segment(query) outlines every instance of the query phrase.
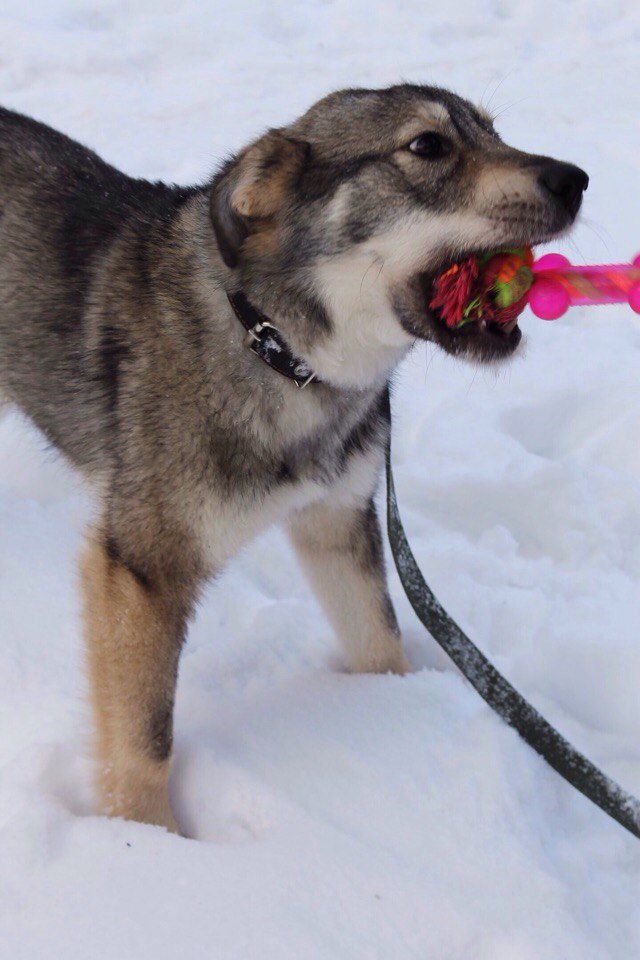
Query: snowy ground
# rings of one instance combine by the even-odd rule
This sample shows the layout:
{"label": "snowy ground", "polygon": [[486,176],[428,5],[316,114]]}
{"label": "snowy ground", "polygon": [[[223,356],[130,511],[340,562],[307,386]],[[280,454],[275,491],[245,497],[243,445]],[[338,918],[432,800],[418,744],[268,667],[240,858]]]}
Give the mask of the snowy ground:
{"label": "snowy ground", "polygon": [[[74,557],[91,504],[74,479],[24,423],[10,413],[0,425],[0,957],[107,960],[344,960],[626,960],[640,955],[639,843],[565,785],[485,707],[416,624],[395,578],[391,586],[417,673],[407,678],[349,676],[280,532],[271,532],[243,555],[206,599],[184,655],[179,689],[173,794],[180,818],[197,841],[186,841],[150,827],[93,817],[87,788],[86,733]],[[223,155],[266,126],[289,120],[320,94],[342,85],[381,85],[403,78],[441,83],[493,106],[503,135],[517,145],[577,161],[592,175],[584,219],[564,251],[577,260],[624,259],[640,249],[640,85],[640,11],[636,0],[523,0],[447,3],[344,0],[270,4],[184,0],[7,3],[0,4],[0,100],[77,136],[133,174],[187,181],[207,175]],[[576,312],[552,325],[527,317],[528,346],[522,358],[497,375],[472,370],[422,347],[403,367],[395,402],[397,478],[403,514],[417,558],[442,600],[509,678],[583,750],[628,789],[640,795],[640,321],[622,308]]]}

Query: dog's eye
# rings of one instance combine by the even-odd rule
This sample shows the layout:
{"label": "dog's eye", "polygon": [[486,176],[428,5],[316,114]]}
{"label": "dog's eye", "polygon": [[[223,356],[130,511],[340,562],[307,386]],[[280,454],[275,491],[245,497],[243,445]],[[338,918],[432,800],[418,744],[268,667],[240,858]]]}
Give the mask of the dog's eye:
{"label": "dog's eye", "polygon": [[451,144],[449,140],[440,134],[433,132],[425,132],[420,135],[410,142],[408,146],[409,150],[417,155],[426,159],[435,160],[440,159],[448,155],[451,151]]}

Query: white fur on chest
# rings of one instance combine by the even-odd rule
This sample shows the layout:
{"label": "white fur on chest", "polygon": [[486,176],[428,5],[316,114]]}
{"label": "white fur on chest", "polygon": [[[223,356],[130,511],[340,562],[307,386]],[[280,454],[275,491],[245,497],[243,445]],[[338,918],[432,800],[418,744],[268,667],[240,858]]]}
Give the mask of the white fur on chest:
{"label": "white fur on chest", "polygon": [[312,477],[280,484],[265,495],[252,500],[245,497],[230,498],[211,490],[202,499],[193,521],[193,528],[199,539],[204,560],[213,575],[240,550],[268,527],[285,522],[292,514],[320,501],[339,506],[358,506],[366,503],[374,491],[380,474],[382,462],[382,448],[373,449],[353,457],[347,469],[335,482],[330,484]]}

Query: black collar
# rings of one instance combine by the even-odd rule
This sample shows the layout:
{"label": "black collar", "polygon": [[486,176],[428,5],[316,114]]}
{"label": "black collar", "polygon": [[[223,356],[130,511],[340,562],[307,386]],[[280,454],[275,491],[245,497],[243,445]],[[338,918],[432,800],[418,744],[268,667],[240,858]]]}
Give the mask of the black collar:
{"label": "black collar", "polygon": [[305,361],[294,356],[291,352],[282,336],[277,329],[257,308],[252,305],[243,293],[238,291],[227,295],[234,312],[249,334],[247,345],[263,361],[279,373],[294,381],[298,387],[302,389],[312,383],[321,382]]}

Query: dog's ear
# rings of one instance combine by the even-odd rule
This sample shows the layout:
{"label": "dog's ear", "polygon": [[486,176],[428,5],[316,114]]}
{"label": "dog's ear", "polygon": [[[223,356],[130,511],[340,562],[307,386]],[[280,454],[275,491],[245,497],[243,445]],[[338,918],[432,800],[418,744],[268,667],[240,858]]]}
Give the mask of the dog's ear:
{"label": "dog's ear", "polygon": [[213,182],[210,198],[210,214],[217,241],[225,264],[232,268],[238,265],[240,249],[245,240],[259,222],[274,218],[282,206],[290,189],[303,167],[310,149],[309,143],[289,139],[280,130],[272,130],[241,152],[238,157],[227,165]]}

